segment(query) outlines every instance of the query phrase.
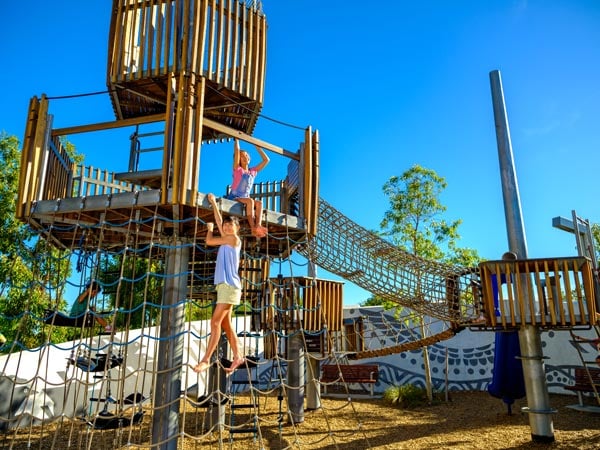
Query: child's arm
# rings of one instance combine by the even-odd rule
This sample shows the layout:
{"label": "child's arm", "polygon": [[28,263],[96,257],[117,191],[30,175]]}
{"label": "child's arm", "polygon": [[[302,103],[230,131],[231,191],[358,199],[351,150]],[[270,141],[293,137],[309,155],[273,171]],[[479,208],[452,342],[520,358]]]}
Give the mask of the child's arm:
{"label": "child's arm", "polygon": [[218,207],[215,196],[210,192],[207,197],[213,208],[214,218],[219,230],[220,236],[216,237],[213,235],[214,229],[214,225],[211,221],[207,223],[207,228],[206,245],[215,246],[226,244],[234,247],[238,245],[239,239],[237,236],[231,235],[225,235],[222,228],[222,216]]}
{"label": "child's arm", "polygon": [[240,148],[239,141],[236,137],[236,139],[234,139],[234,145],[233,166],[233,170],[235,170],[240,164],[240,154],[241,150]]}
{"label": "child's arm", "polygon": [[210,193],[207,196],[209,202],[210,202],[213,209],[214,218],[220,233],[222,237],[223,236],[222,223],[222,217],[215,198],[214,194]]}
{"label": "child's arm", "polygon": [[253,168],[257,171],[257,172],[263,169],[270,161],[270,159],[266,153],[260,146],[256,145],[255,146],[256,150],[258,151],[261,156],[262,160],[258,165]]}

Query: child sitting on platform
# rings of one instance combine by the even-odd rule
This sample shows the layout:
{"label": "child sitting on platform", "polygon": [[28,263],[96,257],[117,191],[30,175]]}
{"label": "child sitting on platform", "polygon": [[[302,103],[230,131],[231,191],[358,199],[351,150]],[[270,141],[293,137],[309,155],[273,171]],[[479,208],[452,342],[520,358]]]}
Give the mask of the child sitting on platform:
{"label": "child sitting on platform", "polygon": [[247,218],[251,229],[252,235],[258,237],[263,237],[267,234],[267,229],[261,226],[262,204],[261,200],[255,200],[250,197],[256,175],[261,170],[271,161],[262,148],[255,144],[255,146],[262,159],[260,163],[253,167],[249,168],[250,156],[248,152],[240,149],[239,140],[235,138],[234,143],[233,172],[233,179],[230,193],[227,196],[228,199],[240,202],[245,205]]}

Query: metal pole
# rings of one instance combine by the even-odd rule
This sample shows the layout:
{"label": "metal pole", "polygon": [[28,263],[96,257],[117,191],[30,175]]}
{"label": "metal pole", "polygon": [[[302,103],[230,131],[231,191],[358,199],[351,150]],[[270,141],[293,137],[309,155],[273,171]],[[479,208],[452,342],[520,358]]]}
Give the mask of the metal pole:
{"label": "metal pole", "polygon": [[304,423],[304,407],[305,393],[304,370],[305,366],[304,345],[300,331],[296,330],[288,335],[288,358],[289,358],[287,379],[289,387],[288,392],[288,404],[289,414],[288,418],[291,424]]}
{"label": "metal pole", "polygon": [[[490,78],[498,152],[509,249],[517,255],[517,259],[527,259],[527,247],[521,209],[518,186],[502,85],[499,70],[490,72]],[[549,396],[546,382],[540,331],[535,326],[524,324],[519,331],[519,339],[528,407],[522,410],[529,413],[532,440],[538,442],[554,442],[553,424],[551,416],[555,411],[550,408]]]}
{"label": "metal pole", "polygon": [[183,359],[184,335],[185,328],[184,305],[180,300],[186,297],[187,275],[189,259],[189,248],[178,241],[173,248],[168,248],[166,256],[166,273],[170,275],[181,274],[177,276],[166,276],[163,292],[163,311],[161,315],[160,330],[160,339],[157,366],[158,371],[153,402],[155,410],[152,422],[152,446],[162,450],[177,450],[178,446],[179,426],[179,413],[180,405],[179,400],[181,392],[181,370]]}

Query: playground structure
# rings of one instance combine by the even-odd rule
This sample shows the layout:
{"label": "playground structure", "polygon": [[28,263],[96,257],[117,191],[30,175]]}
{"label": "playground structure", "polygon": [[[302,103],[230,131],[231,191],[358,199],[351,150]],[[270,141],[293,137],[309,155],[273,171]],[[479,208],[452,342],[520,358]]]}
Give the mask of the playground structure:
{"label": "playground structure", "polygon": [[[343,331],[341,283],[314,277],[273,275],[271,265],[299,253],[310,262],[416,313],[434,317],[447,324],[441,332],[391,347],[365,349],[358,337],[347,359],[371,358],[418,348],[446,339],[467,327],[484,331],[515,330],[527,325],[548,329],[590,328],[598,323],[593,267],[588,257],[485,262],[478,268],[455,267],[414,257],[353,222],[319,196],[319,134],[307,127],[297,152],[252,136],[262,108],[266,65],[266,17],[256,2],[201,0],[114,0],[110,27],[107,83],[116,120],[54,129],[47,97],[31,99],[23,147],[17,216],[54,246],[78,254],[96,255],[87,273],[113,289],[113,320],[134,310],[122,286],[139,282],[147,293],[150,278],[163,277],[160,305],[145,305],[160,311],[144,333],[157,341],[153,362],[136,363],[135,378],[143,381],[143,371],[152,371],[152,390],[123,388],[131,379],[119,376],[119,409],[94,409],[85,422],[94,430],[108,421],[118,430],[141,422],[141,404],[151,404],[151,441],[137,444],[175,449],[180,435],[180,396],[191,388],[185,365],[194,364],[193,358],[182,353],[185,338],[202,344],[204,333],[186,325],[185,314],[190,306],[208,308],[215,298],[211,277],[215,255],[201,246],[213,214],[205,194],[197,191],[201,173],[199,162],[203,144],[235,138],[291,159],[285,179],[256,184],[253,196],[265,205],[263,221],[269,234],[260,240],[245,234],[241,275],[244,280],[243,301],[250,305],[249,325],[244,324],[244,343],[260,338],[264,359],[291,361],[275,378],[285,387],[289,422],[302,423],[305,395],[308,408],[319,408],[319,365],[337,353],[336,339]],[[154,169],[140,169],[141,147],[132,139],[127,172],[116,172],[110,167],[99,169],[73,164],[60,138],[74,134],[141,126],[148,124],[162,124],[162,165]],[[205,381],[207,388],[203,399],[198,391],[193,405],[207,409],[207,429],[220,432],[226,427],[227,384],[223,373],[227,352],[225,347]],[[118,357],[127,366],[126,348],[132,341],[126,327],[94,344],[92,333],[84,337],[87,361],[99,363],[101,349],[111,358],[120,341],[128,343]],[[123,273],[126,260],[156,262],[162,269],[142,275]],[[110,278],[98,271],[100,257],[120,258],[122,271]],[[222,213],[244,217],[242,204],[221,198]],[[22,419],[10,415],[2,418],[14,429]],[[128,397],[134,407],[128,416],[122,407]],[[63,290],[49,282],[49,298]],[[103,364],[102,375],[105,382],[113,366]],[[252,385],[251,365],[247,367],[249,378],[239,384]],[[247,407],[259,415],[254,401]]]}

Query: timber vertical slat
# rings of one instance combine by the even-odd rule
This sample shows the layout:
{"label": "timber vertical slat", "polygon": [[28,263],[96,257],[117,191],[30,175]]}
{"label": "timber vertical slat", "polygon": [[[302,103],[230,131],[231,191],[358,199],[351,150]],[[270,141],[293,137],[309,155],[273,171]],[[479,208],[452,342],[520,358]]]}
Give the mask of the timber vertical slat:
{"label": "timber vertical slat", "polygon": [[17,217],[22,218],[26,217],[30,208],[30,204],[32,199],[30,190],[32,185],[31,180],[32,175],[31,170],[31,160],[32,152],[40,107],[40,102],[36,96],[30,99],[21,155],[20,172],[18,187],[17,210]]}
{"label": "timber vertical slat", "polygon": [[266,45],[267,25],[265,16],[261,16],[259,20],[261,25],[261,40],[259,50],[259,54],[256,56],[260,70],[259,74],[257,77],[257,91],[255,97],[258,101],[262,104],[264,100],[264,89],[266,78]]}
{"label": "timber vertical slat", "polygon": [[258,98],[258,82],[261,78],[260,76],[261,68],[259,54],[260,56],[260,47],[262,35],[261,22],[260,17],[254,13],[252,16],[254,19],[254,33],[252,58],[253,64],[252,89],[249,95],[253,98]]}
{"label": "timber vertical slat", "polygon": [[194,2],[194,7],[192,12],[191,10],[191,17],[193,17],[193,29],[190,30],[191,40],[191,51],[189,65],[190,71],[194,72],[198,77],[202,77],[202,73],[198,65],[198,59],[199,61],[198,53],[202,51],[200,44],[202,42],[200,38],[200,31],[201,23],[199,2]]}
{"label": "timber vertical slat", "polygon": [[166,12],[165,23],[165,32],[163,40],[163,58],[161,66],[163,67],[164,73],[169,73],[177,71],[175,67],[171,62],[171,36],[173,32],[173,21],[172,17],[173,13],[173,4],[171,3],[167,8]]}
{"label": "timber vertical slat", "polygon": [[198,73],[205,77],[207,74],[203,71],[206,64],[206,57],[205,55],[207,43],[206,42],[206,36],[208,32],[209,8],[208,2],[201,2],[201,8],[199,12],[200,16],[199,33],[199,42],[197,43],[199,55],[198,58],[198,65],[195,70]]}
{"label": "timber vertical slat", "polygon": [[173,135],[175,116],[175,99],[176,95],[175,78],[174,74],[170,74],[167,80],[167,99],[165,119],[165,124],[163,160],[161,183],[161,203],[166,204],[168,200],[168,190],[170,183],[171,162],[173,143]]}
{"label": "timber vertical slat", "polygon": [[156,39],[154,43],[154,58],[153,67],[151,72],[152,76],[156,77],[163,73],[161,69],[162,67],[161,61],[162,63],[163,47],[163,34],[165,22],[166,10],[166,6],[164,2],[157,0],[156,7],[156,12],[157,16],[155,28],[155,33]]}
{"label": "timber vertical slat", "polygon": [[215,69],[215,75],[214,80],[219,84],[223,84],[223,76],[222,72],[223,68],[223,59],[225,23],[224,16],[224,0],[219,0],[219,14],[217,15],[215,14],[218,20],[217,29],[217,41],[215,51],[216,64]]}
{"label": "timber vertical slat", "polygon": [[179,204],[180,200],[179,193],[181,172],[182,148],[183,140],[182,142],[184,124],[186,109],[186,103],[187,93],[185,90],[185,76],[181,72],[177,78],[177,90],[175,108],[174,133],[172,160],[172,169],[170,186],[172,191],[171,204]]}
{"label": "timber vertical slat", "polygon": [[[203,105],[205,90],[205,78],[198,76],[199,77],[194,76],[195,104],[192,110],[194,115],[195,121],[193,141],[193,155],[191,169],[192,176],[191,183],[191,187],[199,186],[200,178],[200,157],[202,149],[202,135],[201,131],[203,126],[203,115],[199,112],[203,110]],[[191,204],[196,204],[198,192],[194,187],[191,191],[192,195],[191,200]]]}
{"label": "timber vertical slat", "polygon": [[319,188],[320,173],[319,156],[320,150],[319,135],[317,129],[312,135],[312,150],[313,154],[312,158],[311,181],[312,179],[311,200],[312,210],[308,229],[308,233],[313,236],[317,235],[318,225],[318,214],[319,208],[318,204],[319,200]]}
{"label": "timber vertical slat", "polygon": [[233,31],[232,20],[232,8],[231,10],[232,0],[227,0],[226,6],[224,8],[223,23],[224,21],[224,35],[225,41],[224,45],[223,68],[223,85],[228,88],[231,88],[230,79],[230,72],[232,67],[230,59],[231,59],[232,35]]}
{"label": "timber vertical slat", "polygon": [[212,0],[210,7],[208,34],[207,44],[208,54],[208,58],[206,70],[206,76],[210,79],[214,79],[214,51],[215,41],[216,15],[215,11],[216,9],[216,0]]}
{"label": "timber vertical slat", "polygon": [[240,90],[237,85],[239,77],[239,68],[241,64],[240,51],[240,24],[241,20],[240,15],[241,8],[239,2],[234,1],[234,10],[232,14],[233,34],[233,48],[231,53],[232,57],[232,61],[231,68],[232,72],[231,77],[231,88],[239,92]]}
{"label": "timber vertical slat", "polygon": [[248,15],[248,10],[246,7],[242,7],[242,22],[240,42],[241,44],[240,52],[241,60],[239,63],[240,71],[238,89],[239,93],[246,94],[245,86],[246,84],[246,76],[248,69],[248,50],[249,42],[248,24],[249,20]]}
{"label": "timber vertical slat", "polygon": [[[247,30],[246,63],[246,68],[244,84],[242,92],[247,98],[251,96],[252,73],[253,74],[254,61],[252,59],[254,43],[254,15],[248,14],[245,22]],[[249,8],[244,8],[247,10]]]}
{"label": "timber vertical slat", "polygon": [[145,70],[147,62],[146,52],[147,46],[147,33],[148,21],[147,6],[143,6],[138,9],[139,12],[137,16],[139,21],[139,26],[135,28],[138,30],[134,40],[137,48],[137,67],[133,77],[138,80],[146,77],[146,72]]}

